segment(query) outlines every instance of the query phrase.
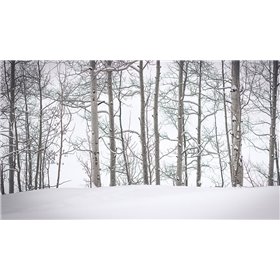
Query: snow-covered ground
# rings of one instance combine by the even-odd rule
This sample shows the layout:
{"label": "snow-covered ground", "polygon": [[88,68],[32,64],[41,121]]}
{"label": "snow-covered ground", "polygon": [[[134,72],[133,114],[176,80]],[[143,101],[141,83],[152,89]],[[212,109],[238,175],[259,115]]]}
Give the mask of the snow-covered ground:
{"label": "snow-covered ground", "polygon": [[279,187],[241,188],[205,188],[162,186],[120,186],[118,187],[106,187],[90,189],[47,189],[6,195],[1,197],[2,205],[2,219],[100,219],[129,218],[134,219],[143,218],[147,219],[151,218],[162,219],[215,219],[279,219]]}

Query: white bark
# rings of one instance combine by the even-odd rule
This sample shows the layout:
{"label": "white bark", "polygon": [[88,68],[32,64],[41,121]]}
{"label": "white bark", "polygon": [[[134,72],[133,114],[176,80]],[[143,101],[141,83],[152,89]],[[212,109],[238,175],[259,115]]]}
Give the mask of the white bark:
{"label": "white bark", "polygon": [[227,142],[228,154],[229,159],[230,175],[231,181],[233,180],[232,177],[232,163],[231,152],[230,141],[228,125],[227,111],[226,102],[225,84],[224,66],[224,61],[222,61],[222,74],[223,92],[223,105],[224,109],[225,123],[225,129]]}
{"label": "white bark", "polygon": [[92,161],[93,162],[92,169],[93,169],[91,173],[93,177],[92,180],[93,184],[97,187],[101,187],[100,167],[99,152],[99,132],[98,111],[98,101],[97,88],[96,65],[96,61],[90,61],[91,71],[91,138],[92,158],[93,156]]}
{"label": "white bark", "polygon": [[202,61],[200,61],[199,64],[199,72],[198,91],[198,115],[197,134],[197,146],[198,144],[197,153],[197,174],[196,183],[197,187],[200,187],[201,185],[201,120],[202,116],[201,103],[201,96],[202,70]]}
{"label": "white bark", "polygon": [[114,114],[113,92],[112,89],[112,70],[111,64],[112,66],[112,61],[107,61],[107,78],[108,94],[109,114],[109,125],[110,145],[110,186],[115,186],[116,184],[116,150],[115,135]]}
{"label": "white bark", "polygon": [[159,137],[158,118],[158,103],[159,91],[160,71],[160,61],[157,61],[156,64],[156,83],[155,87],[154,104],[154,122],[155,142],[155,169],[156,181],[156,185],[160,185],[160,167],[159,152],[160,148]]}
{"label": "white bark", "polygon": [[10,92],[10,96],[9,94],[10,99],[10,103],[9,122],[9,193],[14,193],[14,176],[15,166],[14,145],[14,134],[15,114],[15,61],[10,61],[11,67],[11,71]]}
{"label": "white bark", "polygon": [[239,186],[243,186],[243,171],[242,154],[241,150],[242,146],[241,120],[241,114],[240,91],[240,61],[232,61],[232,80],[231,97],[232,107],[231,106],[232,139],[232,184],[234,187]]}
{"label": "white bark", "polygon": [[184,98],[183,87],[183,75],[184,61],[180,61],[179,64],[179,79],[178,92],[179,90],[178,99],[178,124],[177,153],[177,162],[176,181],[176,185],[179,186],[183,185],[182,178],[182,158],[183,146],[182,148],[183,140],[183,134],[184,128],[183,130],[184,120],[183,116],[184,110],[184,103],[183,96]]}
{"label": "white bark", "polygon": [[140,89],[141,109],[140,125],[141,133],[141,138],[142,156],[143,174],[144,184],[147,185],[149,184],[148,175],[148,167],[147,154],[146,147],[147,149],[146,138],[146,134],[145,127],[146,129],[145,112],[145,94],[144,87],[143,68],[143,61],[140,61],[139,65],[140,85]]}
{"label": "white bark", "polygon": [[270,113],[271,115],[270,133],[269,148],[269,162],[268,181],[268,185],[273,187],[274,183],[274,170],[275,154],[276,132],[275,134],[276,126],[276,118],[277,98],[277,91],[278,73],[278,69],[279,65],[278,61],[273,61],[273,81],[272,88],[273,86],[271,101]]}

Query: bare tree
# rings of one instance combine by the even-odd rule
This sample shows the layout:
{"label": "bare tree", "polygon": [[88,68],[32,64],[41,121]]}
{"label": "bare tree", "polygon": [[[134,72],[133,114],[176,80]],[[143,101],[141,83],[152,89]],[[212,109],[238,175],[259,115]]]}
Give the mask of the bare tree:
{"label": "bare tree", "polygon": [[125,143],[124,131],[122,121],[122,104],[121,97],[122,79],[122,71],[120,71],[120,77],[118,91],[119,112],[119,120],[120,134],[122,149],[123,160],[124,160],[125,171],[127,179],[127,184],[130,185],[131,185],[131,178],[128,161],[127,150],[128,147],[127,146]]}
{"label": "bare tree", "polygon": [[115,134],[114,113],[113,93],[112,86],[112,61],[107,61],[107,76],[108,96],[109,116],[109,128],[110,148],[110,186],[115,186],[116,184],[116,149]]}
{"label": "bare tree", "polygon": [[[36,190],[39,186],[39,190],[41,188],[42,178],[42,143],[43,123],[43,95],[42,76],[42,72],[45,65],[40,63],[40,61],[37,61],[37,65],[38,75],[37,79],[38,81],[39,101],[39,122],[38,141],[37,160],[36,166],[35,181],[35,188]],[[39,184],[38,186],[38,182],[39,180]]]}
{"label": "bare tree", "polygon": [[91,71],[91,131],[91,141],[91,145],[93,153],[92,154],[93,157],[92,162],[93,160],[92,173],[93,177],[92,180],[93,184],[97,187],[101,187],[100,165],[99,154],[99,143],[98,112],[98,105],[97,84],[97,78],[96,61],[91,60],[93,61],[90,61]]}
{"label": "bare tree", "polygon": [[10,94],[9,96],[10,101],[9,122],[9,193],[14,193],[14,182],[15,162],[15,154],[14,156],[15,148],[14,125],[15,125],[15,68],[16,62],[14,61],[10,61],[10,86],[9,90]]}
{"label": "bare tree", "polygon": [[160,73],[160,62],[159,59],[156,63],[156,81],[154,99],[154,124],[155,144],[155,169],[156,181],[156,185],[160,185],[160,164],[159,155],[160,147],[159,136],[158,117],[158,103],[159,93]]}
{"label": "bare tree", "polygon": [[145,99],[144,82],[144,78],[143,76],[144,68],[142,59],[139,63],[139,68],[140,88],[141,111],[140,122],[141,138],[142,156],[143,174],[144,184],[147,185],[149,184],[148,173],[148,166],[147,155],[146,146],[147,148],[146,139],[146,130],[145,132],[146,126],[145,107]]}
{"label": "bare tree", "polygon": [[59,62],[57,66],[58,81],[59,87],[58,94],[57,92],[58,98],[58,103],[59,133],[58,131],[59,138],[59,142],[58,147],[59,145],[58,156],[58,162],[57,177],[56,188],[58,188],[60,184],[61,173],[62,165],[62,157],[67,154],[64,149],[65,136],[72,119],[72,115],[70,112],[69,108],[66,107],[66,103],[67,99],[73,90],[69,82],[68,81],[68,76],[66,68],[66,65],[63,65]]}
{"label": "bare tree", "polygon": [[275,128],[276,130],[276,118],[277,98],[277,89],[278,83],[277,85],[278,75],[278,70],[279,66],[278,61],[273,61],[273,85],[272,95],[270,103],[270,109],[271,119],[270,130],[269,151],[269,160],[268,181],[268,185],[270,186],[274,185],[274,168],[275,154],[275,150],[277,153],[277,149],[275,149],[276,137]]}
{"label": "bare tree", "polygon": [[242,155],[241,151],[242,145],[241,121],[241,113],[240,90],[240,61],[232,61],[232,79],[231,96],[232,108],[231,106],[232,138],[232,184],[234,187],[239,186],[243,186],[243,170]]}
{"label": "bare tree", "polygon": [[232,176],[232,163],[231,152],[230,141],[228,123],[228,118],[226,102],[226,98],[225,81],[224,63],[224,61],[222,61],[222,86],[223,100],[224,116],[225,130],[227,145],[229,161],[231,183],[233,181]]}
{"label": "bare tree", "polygon": [[183,137],[184,127],[183,129],[184,123],[183,115],[184,109],[184,102],[183,81],[183,77],[184,61],[179,61],[179,77],[178,92],[179,90],[178,99],[178,136],[177,141],[178,139],[177,146],[177,162],[176,181],[176,185],[181,187],[182,183],[182,154],[183,150],[182,146],[183,142]]}
{"label": "bare tree", "polygon": [[197,174],[196,183],[197,187],[200,187],[201,185],[201,152],[202,154],[201,145],[202,145],[201,140],[201,127],[202,117],[201,100],[201,96],[202,84],[201,86],[202,78],[202,61],[200,61],[199,64],[199,71],[198,90],[198,117],[197,122],[198,120],[197,129],[197,144],[198,148],[197,153]]}
{"label": "bare tree", "polygon": [[0,165],[0,180],[1,190],[1,194],[3,195],[5,194],[4,179],[4,170],[3,163],[1,160]]}
{"label": "bare tree", "polygon": [[24,98],[25,121],[25,129],[26,149],[26,155],[25,170],[26,176],[25,174],[26,179],[25,188],[27,189],[31,189],[32,187],[32,182],[33,178],[32,174],[32,160],[31,147],[30,126],[30,122],[28,100],[26,84],[27,80],[26,74],[25,67],[24,65],[21,65],[22,85],[22,94]]}

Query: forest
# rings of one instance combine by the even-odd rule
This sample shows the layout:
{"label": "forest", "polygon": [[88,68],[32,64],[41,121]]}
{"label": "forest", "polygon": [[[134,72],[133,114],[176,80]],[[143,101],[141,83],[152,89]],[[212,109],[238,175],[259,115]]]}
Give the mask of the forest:
{"label": "forest", "polygon": [[[1,79],[0,138],[0,161],[1,195],[20,192],[73,185],[72,178],[77,177],[82,186],[91,188],[105,186],[130,185],[164,185],[206,187],[255,187],[280,185],[279,158],[279,111],[277,101],[279,94],[279,61],[211,61],[199,60],[161,61],[141,60],[129,61],[121,60],[61,61],[7,60],[0,62]],[[75,170],[77,164],[82,172]]]}

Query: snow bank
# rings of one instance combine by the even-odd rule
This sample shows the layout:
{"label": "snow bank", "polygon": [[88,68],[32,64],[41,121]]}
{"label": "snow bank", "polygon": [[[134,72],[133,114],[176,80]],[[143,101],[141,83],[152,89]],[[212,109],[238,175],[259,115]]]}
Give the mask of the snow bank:
{"label": "snow bank", "polygon": [[1,197],[2,205],[2,219],[102,219],[129,218],[134,219],[143,218],[148,219],[152,218],[161,219],[279,219],[279,187],[244,188],[205,188],[162,186],[121,186],[117,187],[106,187],[90,189],[47,189],[6,195]]}

